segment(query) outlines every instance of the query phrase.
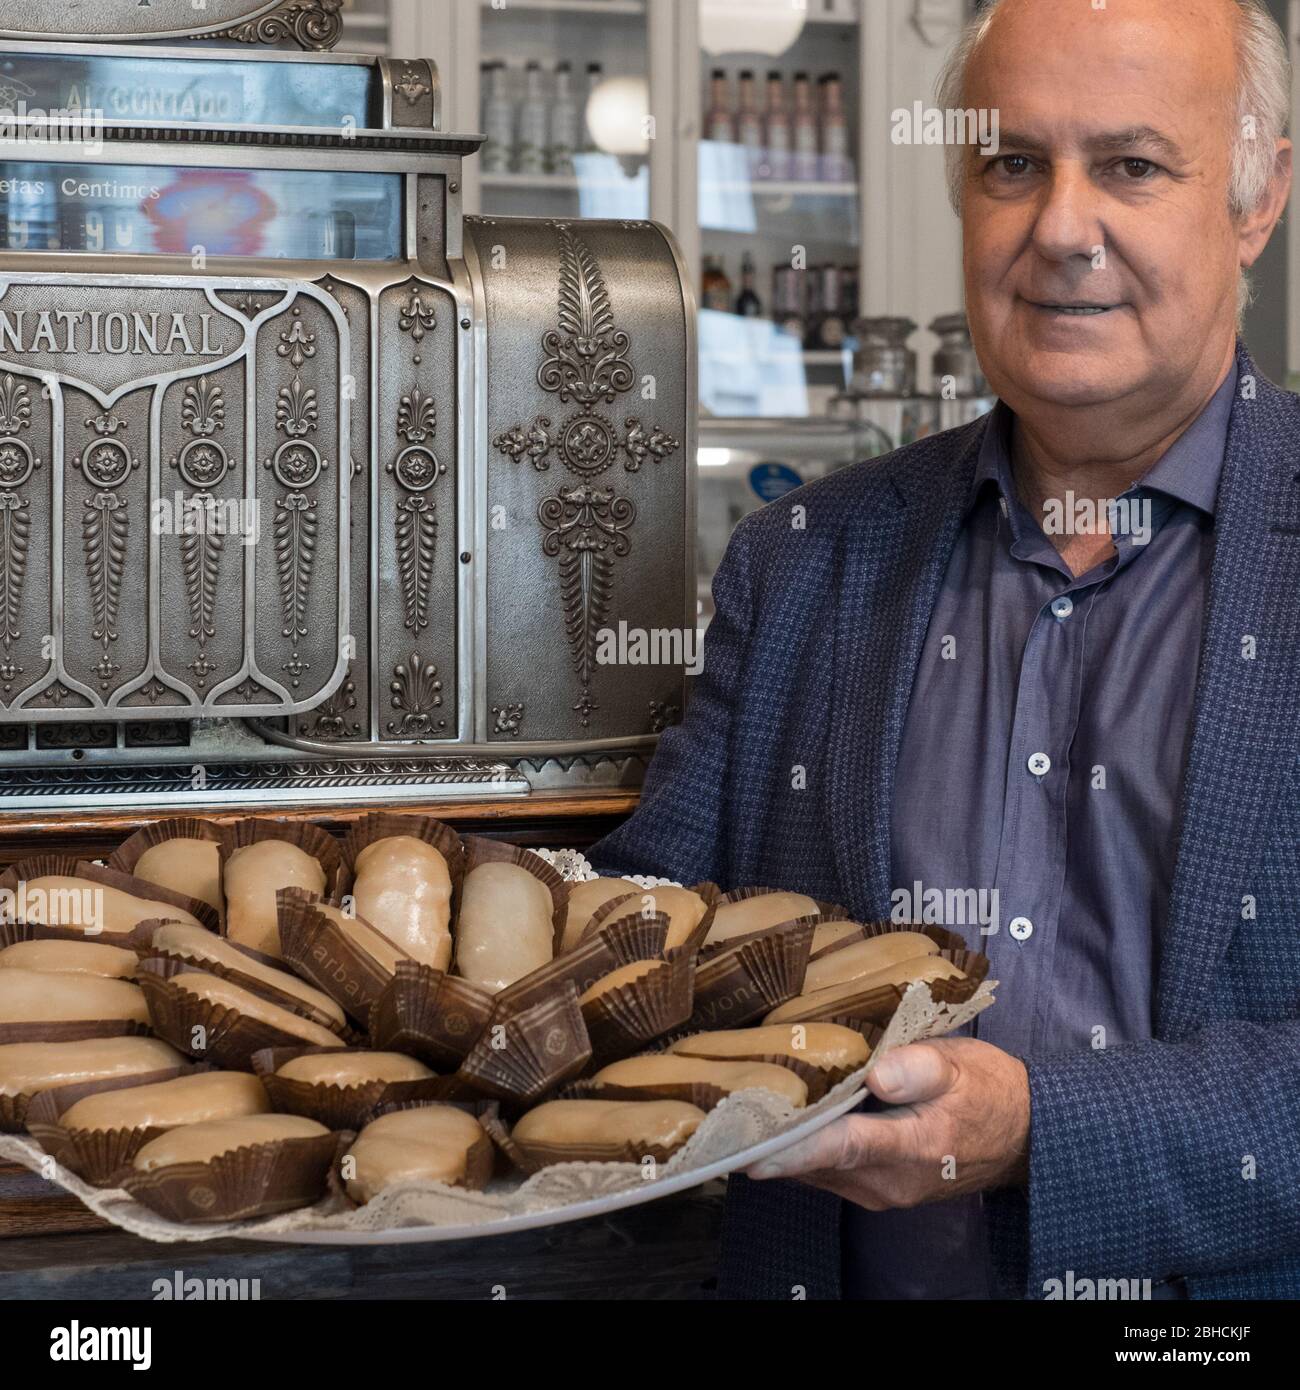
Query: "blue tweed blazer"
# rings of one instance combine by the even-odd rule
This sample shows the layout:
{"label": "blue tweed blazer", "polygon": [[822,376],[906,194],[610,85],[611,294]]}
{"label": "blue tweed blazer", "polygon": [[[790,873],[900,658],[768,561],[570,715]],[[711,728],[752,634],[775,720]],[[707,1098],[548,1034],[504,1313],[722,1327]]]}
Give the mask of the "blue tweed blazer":
{"label": "blue tweed blazer", "polygon": [[[986,1196],[1000,1286],[1008,1296],[1041,1297],[1050,1279],[1185,1277],[1193,1297],[1300,1297],[1300,596],[1300,399],[1261,379],[1243,348],[1216,518],[1216,546],[1170,912],[1155,982],[1155,1040],[1112,1048],[1027,1057],[1032,1107],[1029,1189]],[[601,869],[792,889],[847,904],[860,921],[890,914],[890,819],[896,757],[923,638],[961,521],[985,423],[981,421],[835,473],[744,519],[714,582],[717,613],[706,638],[706,663],[684,724],[664,734],[636,813],[592,852]],[[839,1200],[795,1182],[758,1184],[737,1176],[729,1184],[719,1293],[731,1298],[839,1297]]]}

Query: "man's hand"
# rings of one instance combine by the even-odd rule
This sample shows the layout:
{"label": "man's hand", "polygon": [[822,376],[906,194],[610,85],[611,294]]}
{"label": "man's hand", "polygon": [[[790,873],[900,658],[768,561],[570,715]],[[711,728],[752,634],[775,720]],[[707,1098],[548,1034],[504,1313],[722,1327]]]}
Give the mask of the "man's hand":
{"label": "man's hand", "polygon": [[798,1178],[871,1210],[910,1207],[966,1193],[1024,1182],[1027,1169],[1030,1106],[1027,1070],[1019,1059],[976,1039],[956,1038],[913,1044],[890,1053],[866,1078],[869,1089],[892,1108],[880,1113],[846,1115],[810,1137],[748,1170],[750,1178]]}

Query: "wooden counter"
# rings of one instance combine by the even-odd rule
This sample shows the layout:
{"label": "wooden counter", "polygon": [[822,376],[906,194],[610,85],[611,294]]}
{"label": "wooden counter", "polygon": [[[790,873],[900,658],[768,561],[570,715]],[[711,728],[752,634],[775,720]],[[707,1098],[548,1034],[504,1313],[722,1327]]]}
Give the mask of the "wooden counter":
{"label": "wooden counter", "polygon": [[152,1300],[157,1296],[156,1280],[172,1284],[179,1270],[184,1279],[257,1281],[262,1300],[449,1299],[696,1299],[708,1296],[716,1277],[723,1185],[717,1181],[694,1191],[592,1220],[473,1241],[378,1247],[273,1245],[238,1241],[167,1245],[151,1243],[117,1230],[0,1240],[0,1299]]}

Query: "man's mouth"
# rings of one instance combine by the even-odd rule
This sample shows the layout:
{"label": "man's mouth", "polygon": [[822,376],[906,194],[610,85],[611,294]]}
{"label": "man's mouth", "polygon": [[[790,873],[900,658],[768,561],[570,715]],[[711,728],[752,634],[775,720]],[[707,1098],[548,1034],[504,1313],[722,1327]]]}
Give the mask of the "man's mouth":
{"label": "man's mouth", "polygon": [[1078,317],[1097,317],[1111,312],[1121,306],[1117,304],[1103,304],[1070,302],[1028,301],[1032,306],[1045,312]]}

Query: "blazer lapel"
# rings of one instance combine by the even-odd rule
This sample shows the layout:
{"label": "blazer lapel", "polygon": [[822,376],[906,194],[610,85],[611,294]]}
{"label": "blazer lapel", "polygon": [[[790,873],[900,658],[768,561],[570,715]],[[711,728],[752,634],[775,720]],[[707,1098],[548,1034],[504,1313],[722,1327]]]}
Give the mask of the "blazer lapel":
{"label": "blazer lapel", "polygon": [[1270,831],[1270,813],[1300,753],[1300,417],[1300,405],[1259,376],[1248,355],[1240,353],[1242,382],[1255,384],[1257,399],[1238,397],[1233,412],[1216,515],[1216,549],[1198,683],[1192,746],[1184,782],[1179,843],[1168,926],[1159,971],[1156,1004],[1158,1036],[1173,1039],[1193,1031],[1203,1019],[1216,972],[1235,930],[1242,925],[1245,899],[1259,890],[1256,874]]}
{"label": "blazer lapel", "polygon": [[912,686],[934,604],[960,527],[984,429],[975,427],[906,450],[880,491],[879,512],[848,515],[840,534],[833,668],[834,688],[828,744],[827,811],[833,852],[845,903],[860,921],[888,917],[891,888],[891,817],[895,768]]}

